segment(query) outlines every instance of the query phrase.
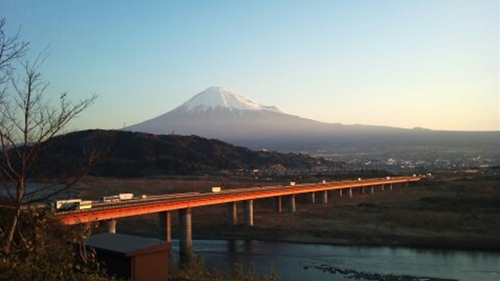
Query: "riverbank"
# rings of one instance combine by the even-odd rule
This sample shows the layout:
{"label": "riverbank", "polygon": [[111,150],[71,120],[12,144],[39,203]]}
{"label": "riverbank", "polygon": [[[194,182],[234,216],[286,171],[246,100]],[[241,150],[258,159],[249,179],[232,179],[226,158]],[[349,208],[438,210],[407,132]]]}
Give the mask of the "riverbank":
{"label": "riverbank", "polygon": [[[355,192],[353,198],[339,196],[338,192],[331,192],[327,204],[311,204],[306,195],[297,196],[297,211],[293,213],[284,210],[280,213],[273,212],[272,200],[254,200],[254,226],[249,228],[242,225],[228,226],[226,222],[226,209],[225,205],[197,208],[192,210],[193,228],[193,239],[250,239],[340,245],[365,245],[414,247],[419,248],[500,251],[500,180],[476,177],[471,179],[457,178],[449,178],[428,180],[413,184],[408,187],[396,185],[391,191],[387,188],[383,191],[376,189],[374,194]],[[140,188],[132,192],[151,194],[154,187],[156,193],[203,190],[217,182],[151,181],[140,179]],[[121,219],[118,225],[118,232],[126,232],[149,236],[155,236],[157,232],[157,216],[151,215],[134,218]],[[128,191],[139,186],[137,182],[121,181],[112,188],[126,187]],[[173,237],[178,236],[177,215],[172,215]],[[233,188],[252,185],[243,182],[231,183],[225,182],[225,185]],[[238,221],[243,222],[242,208],[239,208]]]}

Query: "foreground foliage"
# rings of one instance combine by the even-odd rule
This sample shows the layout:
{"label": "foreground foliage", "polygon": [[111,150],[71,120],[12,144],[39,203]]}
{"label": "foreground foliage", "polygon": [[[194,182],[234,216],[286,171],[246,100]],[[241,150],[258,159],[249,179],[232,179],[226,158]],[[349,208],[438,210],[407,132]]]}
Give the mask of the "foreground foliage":
{"label": "foreground foliage", "polygon": [[[51,220],[51,212],[43,209],[30,208],[22,212],[20,218],[20,227],[23,231],[14,239],[9,254],[0,251],[0,280],[87,280],[91,281],[110,280],[104,273],[102,266],[98,263],[93,252],[84,251],[84,243],[91,230],[82,228],[71,231],[65,230],[55,221]],[[8,211],[0,210],[0,221],[4,222],[8,215]],[[0,229],[0,239],[6,233]]]}

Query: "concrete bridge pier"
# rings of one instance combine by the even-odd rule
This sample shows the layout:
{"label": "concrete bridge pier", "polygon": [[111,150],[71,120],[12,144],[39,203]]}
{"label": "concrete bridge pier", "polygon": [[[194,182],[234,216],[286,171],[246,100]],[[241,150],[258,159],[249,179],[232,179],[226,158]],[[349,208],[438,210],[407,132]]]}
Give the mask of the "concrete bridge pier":
{"label": "concrete bridge pier", "polygon": [[352,198],[353,196],[353,188],[349,188],[348,191],[349,198]]}
{"label": "concrete bridge pier", "polygon": [[227,214],[228,224],[231,225],[236,225],[237,223],[237,202],[231,202],[227,203]]}
{"label": "concrete bridge pier", "polygon": [[391,190],[393,190],[393,185],[391,183],[389,186],[390,191]]}
{"label": "concrete bridge pier", "polygon": [[311,204],[315,204],[315,193],[313,192],[310,193],[310,198]]}
{"label": "concrete bridge pier", "polygon": [[295,194],[291,194],[293,195],[289,195],[288,206],[288,210],[293,213],[296,212],[296,205]]}
{"label": "concrete bridge pier", "polygon": [[104,221],[104,225],[106,232],[111,233],[116,233],[116,228],[117,220],[115,219],[112,219]]}
{"label": "concrete bridge pier", "polygon": [[385,186],[383,183],[381,186],[381,191],[384,191],[385,190]]}
{"label": "concrete bridge pier", "polygon": [[373,194],[374,192],[374,188],[373,184],[370,188],[370,193]]}
{"label": "concrete bridge pier", "polygon": [[360,189],[360,193],[363,194],[365,194],[365,187],[361,187]]}
{"label": "concrete bridge pier", "polygon": [[324,204],[327,204],[328,202],[328,191],[321,191],[320,194],[320,202]]}
{"label": "concrete bridge pier", "polygon": [[253,226],[253,200],[247,200],[243,202],[244,204],[244,222],[245,226],[249,227]]}
{"label": "concrete bridge pier", "polygon": [[163,212],[158,213],[159,225],[159,238],[160,240],[164,240],[169,244],[167,245],[171,245],[171,213],[167,211]]}
{"label": "concrete bridge pier", "polygon": [[341,189],[339,189],[339,196],[342,197],[343,197],[343,190]]}
{"label": "concrete bridge pier", "polygon": [[280,213],[281,213],[282,209],[282,207],[281,196],[277,196],[273,198],[274,202],[273,200],[275,212]]}
{"label": "concrete bridge pier", "polygon": [[185,263],[190,261],[192,256],[192,230],[191,211],[190,207],[185,209],[179,209],[179,224],[180,228],[179,247],[181,262]]}

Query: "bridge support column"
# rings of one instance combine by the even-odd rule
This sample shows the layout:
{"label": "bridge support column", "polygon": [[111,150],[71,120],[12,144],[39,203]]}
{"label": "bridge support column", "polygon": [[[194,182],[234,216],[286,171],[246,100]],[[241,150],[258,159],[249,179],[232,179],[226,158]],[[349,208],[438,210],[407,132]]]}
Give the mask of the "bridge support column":
{"label": "bridge support column", "polygon": [[296,207],[295,194],[291,194],[293,195],[289,195],[288,208],[289,211],[294,213],[295,211],[296,213]]}
{"label": "bridge support column", "polygon": [[370,193],[373,194],[374,192],[374,188],[373,184],[370,188]]}
{"label": "bridge support column", "polygon": [[171,216],[170,212],[166,211],[158,213],[159,217],[159,239],[161,240],[165,240],[169,246],[170,244],[171,246]]}
{"label": "bridge support column", "polygon": [[180,238],[179,236],[179,248],[180,256],[182,263],[191,261],[192,249],[192,230],[191,211],[190,207],[185,209],[180,209],[179,212]]}
{"label": "bridge support column", "polygon": [[390,190],[393,190],[393,184],[390,184],[389,187]]}
{"label": "bridge support column", "polygon": [[385,190],[385,186],[383,183],[381,186],[381,191],[384,191]]}
{"label": "bridge support column", "polygon": [[253,226],[253,200],[247,200],[245,201],[244,202],[244,220],[245,226],[249,227]]}
{"label": "bridge support column", "polygon": [[310,194],[310,200],[312,204],[315,204],[315,194],[316,193],[312,192]]}
{"label": "bridge support column", "polygon": [[326,204],[328,203],[328,191],[321,191],[320,194],[320,199],[321,203]]}
{"label": "bridge support column", "polygon": [[361,187],[360,190],[361,194],[365,194],[365,187]]}
{"label": "bridge support column", "polygon": [[275,212],[280,213],[281,213],[282,209],[281,198],[281,196],[278,196],[273,198],[274,202],[274,206]]}
{"label": "bridge support column", "polygon": [[349,198],[352,198],[353,196],[353,188],[349,188],[348,190]]}
{"label": "bridge support column", "polygon": [[237,202],[231,202],[227,203],[227,214],[228,224],[231,225],[236,225],[237,223]]}
{"label": "bridge support column", "polygon": [[104,223],[106,232],[111,233],[116,233],[116,228],[117,220],[115,219],[109,219],[111,220],[106,220]]}

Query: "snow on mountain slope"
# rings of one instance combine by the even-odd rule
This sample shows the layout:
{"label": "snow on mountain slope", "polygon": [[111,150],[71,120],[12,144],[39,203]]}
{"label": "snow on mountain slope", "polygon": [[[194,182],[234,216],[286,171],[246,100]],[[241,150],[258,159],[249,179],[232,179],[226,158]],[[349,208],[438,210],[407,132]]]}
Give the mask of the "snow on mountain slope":
{"label": "snow on mountain slope", "polygon": [[325,131],[330,131],[330,127],[326,128],[324,123],[284,113],[272,106],[265,106],[252,101],[227,89],[219,87],[210,87],[174,109],[151,119],[123,128],[124,130],[160,134],[198,135],[209,138],[215,138],[246,146],[245,141],[255,139],[280,139],[285,138],[289,141],[298,136],[324,134]]}
{"label": "snow on mountain slope", "polygon": [[400,147],[407,145],[416,145],[420,147],[427,145],[458,143],[493,143],[497,147],[499,132],[486,135],[482,134],[453,132],[438,132],[423,130],[412,130],[380,126],[354,125],[348,125],[325,123],[284,113],[273,107],[261,105],[229,90],[219,87],[210,87],[176,108],[154,118],[123,128],[123,130],[159,134],[196,135],[208,138],[213,138],[254,149],[264,148],[281,151],[312,150],[329,148],[350,147],[362,148],[378,146]]}
{"label": "snow on mountain slope", "polygon": [[199,93],[189,100],[177,108],[172,111],[178,112],[188,112],[192,114],[201,114],[210,110],[221,109],[226,109],[232,112],[240,110],[259,111],[265,111],[280,112],[277,108],[270,106],[265,106],[254,102],[241,95],[231,91],[225,88],[212,86]]}
{"label": "snow on mountain slope", "polygon": [[186,102],[172,110],[148,120],[123,128],[123,130],[159,134],[197,135],[207,138],[213,138],[252,148],[269,148],[279,150],[292,148],[297,149],[328,146],[333,141],[347,143],[359,142],[370,143],[374,137],[380,138],[389,135],[393,135],[403,129],[369,126],[347,126],[340,124],[325,123],[284,113],[274,107],[261,105],[229,90],[219,87],[211,87],[196,95]]}

